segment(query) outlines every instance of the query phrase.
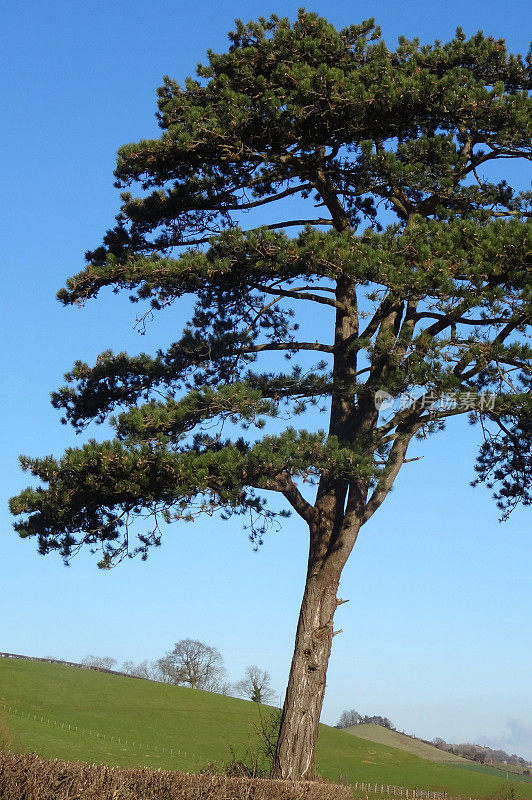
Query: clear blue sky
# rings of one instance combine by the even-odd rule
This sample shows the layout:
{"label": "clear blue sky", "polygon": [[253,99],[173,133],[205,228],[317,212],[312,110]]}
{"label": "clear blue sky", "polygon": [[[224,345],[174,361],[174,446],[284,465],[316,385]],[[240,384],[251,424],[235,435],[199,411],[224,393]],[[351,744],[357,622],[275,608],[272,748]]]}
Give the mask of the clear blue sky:
{"label": "clear blue sky", "polygon": [[[189,636],[217,646],[224,655],[231,679],[238,680],[246,665],[256,663],[270,670],[278,691],[284,690],[304,575],[307,543],[304,527],[292,518],[254,554],[238,524],[208,520],[168,530],[164,545],[146,563],[130,562],[109,573],[100,573],[89,555],[78,556],[68,570],[56,558],[36,556],[34,542],[16,539],[5,503],[28,482],[17,466],[17,454],[57,454],[76,439],[49,404],[49,395],[76,358],[92,361],[102,349],[150,350],[177,337],[185,320],[176,309],[152,325],[143,339],[133,329],[136,308],[109,294],[81,311],[61,308],[54,295],[67,276],[79,270],[85,250],[97,244],[117,209],[118,198],[111,181],[117,146],[155,133],[155,91],[165,73],[182,80],[211,47],[222,50],[236,15],[248,19],[274,11],[294,17],[299,3],[201,0],[197,3],[53,1],[5,4],[1,29],[4,207],[1,214],[3,411],[1,477],[0,650],[78,660],[88,653],[138,660],[160,656],[178,639]],[[530,515],[518,510],[507,525],[498,525],[496,508],[485,489],[470,489],[477,432],[458,422],[423,448],[424,460],[406,466],[391,497],[363,532],[342,579],[341,595],[351,600],[336,615],[343,634],[335,638],[323,719],[333,724],[345,707],[389,716],[398,727],[428,738],[484,741],[532,758],[531,619],[532,585]],[[527,51],[531,17],[528,1],[501,2],[322,2],[310,6],[341,26],[375,15],[390,45],[400,33],[427,41],[450,38],[457,25],[506,38],[513,51]]]}

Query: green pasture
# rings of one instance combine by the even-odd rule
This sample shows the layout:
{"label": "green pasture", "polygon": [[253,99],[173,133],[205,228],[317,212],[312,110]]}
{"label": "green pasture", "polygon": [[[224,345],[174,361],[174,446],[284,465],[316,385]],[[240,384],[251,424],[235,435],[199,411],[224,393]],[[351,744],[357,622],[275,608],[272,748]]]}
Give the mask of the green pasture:
{"label": "green pasture", "polygon": [[[197,772],[210,761],[221,765],[234,755],[239,758],[257,747],[260,709],[255,703],[190,689],[48,663],[0,658],[0,728],[7,728],[13,748],[50,757],[126,766],[142,765]],[[326,778],[389,784],[411,788],[443,790],[454,796],[502,797],[505,789],[504,774],[471,769],[469,763],[435,763],[398,747],[372,741],[326,726],[321,726],[316,762],[320,774]],[[515,781],[516,797],[532,798],[532,781]]]}

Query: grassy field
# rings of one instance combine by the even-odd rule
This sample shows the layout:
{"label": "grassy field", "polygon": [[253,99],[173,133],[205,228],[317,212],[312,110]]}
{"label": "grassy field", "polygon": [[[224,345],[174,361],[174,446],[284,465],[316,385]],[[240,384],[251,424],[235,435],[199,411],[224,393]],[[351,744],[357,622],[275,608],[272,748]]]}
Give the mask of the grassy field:
{"label": "grassy field", "polygon": [[375,724],[363,724],[344,729],[349,733],[359,738],[393,747],[413,754],[435,763],[444,763],[457,764],[467,767],[473,763],[461,757],[443,750],[394,730],[390,730]]}
{"label": "grassy field", "polygon": [[[116,676],[54,664],[0,658],[0,710],[16,747],[48,757],[130,766],[143,765],[196,772],[209,762],[222,763],[230,759],[232,750],[238,757],[257,745],[258,706],[250,702],[194,690]],[[450,794],[476,797],[501,796],[504,785],[502,773],[477,772],[468,765],[435,763],[405,750],[370,741],[326,726],[321,726],[316,762],[319,772],[327,778],[392,784],[412,788],[444,790]],[[532,798],[532,782],[515,782],[516,797]],[[2,704],[11,709],[2,712]]]}
{"label": "grassy field", "polygon": [[523,770],[509,765],[508,769],[501,767],[492,767],[468,760],[456,755],[439,749],[425,742],[410,737],[397,731],[393,731],[374,724],[366,724],[345,728],[345,731],[356,737],[405,751],[432,762],[452,765],[482,774],[496,776],[506,779],[506,772],[512,781],[521,775],[526,782],[531,779],[522,776]]}

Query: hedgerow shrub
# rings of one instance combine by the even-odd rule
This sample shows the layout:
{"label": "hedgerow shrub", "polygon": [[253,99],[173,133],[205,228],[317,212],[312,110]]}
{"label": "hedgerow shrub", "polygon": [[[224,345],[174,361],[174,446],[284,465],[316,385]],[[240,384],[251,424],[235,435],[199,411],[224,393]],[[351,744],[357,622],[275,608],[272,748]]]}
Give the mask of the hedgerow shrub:
{"label": "hedgerow shrub", "polygon": [[253,778],[241,778],[210,774],[202,775],[147,769],[127,769],[97,765],[46,760],[35,755],[0,754],[0,800],[352,800],[352,793],[348,787],[319,782],[292,782]]}

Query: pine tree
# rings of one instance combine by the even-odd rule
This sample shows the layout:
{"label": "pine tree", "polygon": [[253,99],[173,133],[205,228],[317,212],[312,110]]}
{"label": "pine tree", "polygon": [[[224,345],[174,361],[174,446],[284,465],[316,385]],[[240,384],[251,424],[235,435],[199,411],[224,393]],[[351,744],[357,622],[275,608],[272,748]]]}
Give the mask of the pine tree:
{"label": "pine tree", "polygon": [[[128,291],[155,312],[193,294],[196,308],[180,339],[164,352],[131,356],[104,351],[93,366],[77,362],[52,401],[75,430],[111,418],[116,438],[67,450],[62,458],[21,458],[23,468],[42,481],[10,501],[20,536],[37,538],[40,553],[58,552],[66,560],[83,545],[102,550],[101,567],[160,543],[162,522],[194,519],[199,512],[252,516],[251,538],[257,543],[281,512],[268,499],[279,495],[309,528],[308,570],[272,775],[291,778],[310,777],[332,641],[339,579],[360,530],[383,503],[405,461],[411,439],[442,430],[447,417],[468,413],[481,423],[484,434],[477,479],[491,482],[504,515],[520,500],[530,504],[530,349],[532,239],[530,195],[491,175],[516,158],[525,169],[531,158],[532,59],[509,54],[503,41],[477,34],[468,40],[459,28],[453,41],[426,46],[401,38],[395,51],[388,49],[372,19],[339,31],[318,16],[301,10],[295,23],[274,16],[246,25],[237,20],[227,53],[208,53],[208,61],[182,86],[167,77],[158,92],[159,137],[121,147],[115,174],[122,201],[116,224],[58,296],[65,305],[83,304],[105,287]],[[323,321],[306,339],[297,328],[302,308],[314,309]],[[327,430],[315,429],[313,419],[320,408],[329,417]],[[131,523],[144,526],[136,547],[128,540]],[[304,427],[285,427],[284,419],[300,416]],[[259,430],[276,417],[266,436]]]}

